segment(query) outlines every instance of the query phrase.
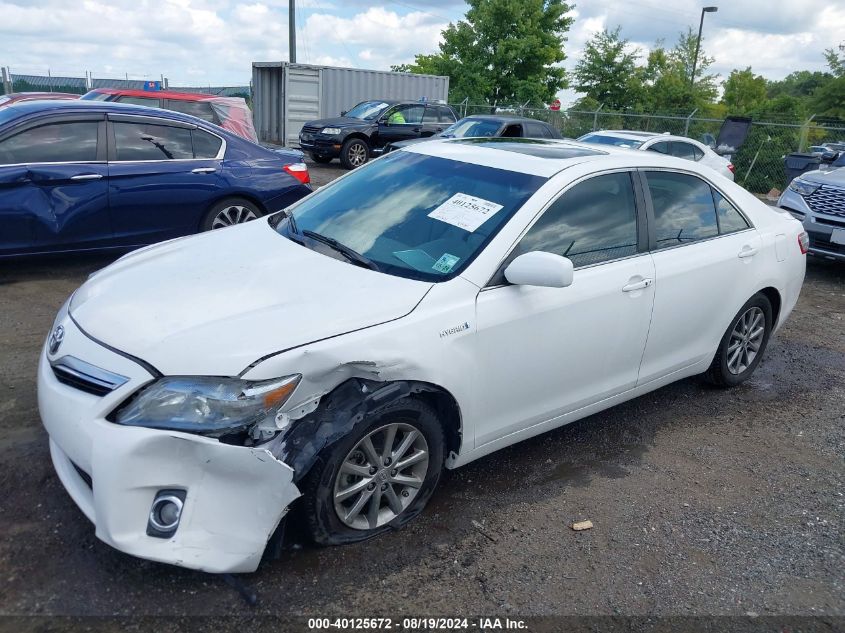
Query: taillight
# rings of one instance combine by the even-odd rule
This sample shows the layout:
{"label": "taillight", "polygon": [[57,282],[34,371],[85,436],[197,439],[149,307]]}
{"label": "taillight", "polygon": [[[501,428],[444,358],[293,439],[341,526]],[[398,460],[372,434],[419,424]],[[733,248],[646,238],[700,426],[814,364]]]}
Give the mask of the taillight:
{"label": "taillight", "polygon": [[310,183],[310,177],[306,163],[295,163],[286,165],[283,167],[284,171],[295,178],[303,184],[307,184]]}
{"label": "taillight", "polygon": [[727,167],[730,172],[734,174],[735,174],[735,167],[732,163],[728,163]]}
{"label": "taillight", "polygon": [[798,236],[798,242],[801,253],[807,255],[809,248],[809,235],[805,232],[801,232]]}

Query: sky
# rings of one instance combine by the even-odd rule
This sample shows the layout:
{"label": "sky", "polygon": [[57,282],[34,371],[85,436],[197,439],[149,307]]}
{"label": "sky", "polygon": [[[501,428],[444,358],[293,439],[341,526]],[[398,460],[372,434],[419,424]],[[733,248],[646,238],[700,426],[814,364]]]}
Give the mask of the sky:
{"label": "sky", "polygon": [[[288,59],[288,0],[254,0],[243,2],[224,0],[0,0],[0,66],[10,66],[12,73],[81,76],[91,70],[95,77],[168,78],[171,86],[244,85],[250,81],[252,61],[280,61]],[[572,11],[575,21],[568,35],[566,68],[573,69],[587,40],[600,29],[622,26],[621,34],[644,53],[661,38],[670,46],[688,25],[697,29],[702,5],[719,5],[719,11],[705,16],[703,49],[716,60],[711,70],[726,78],[732,69],[751,66],[755,73],[777,80],[798,69],[825,70],[823,50],[845,42],[845,0],[712,0],[708,3],[694,0],[581,0]],[[378,3],[361,0],[297,0],[297,62],[386,70],[390,65],[412,61],[415,54],[435,52],[444,26],[463,17],[468,5],[456,0],[415,0]],[[576,98],[569,89],[559,95],[565,104]]]}

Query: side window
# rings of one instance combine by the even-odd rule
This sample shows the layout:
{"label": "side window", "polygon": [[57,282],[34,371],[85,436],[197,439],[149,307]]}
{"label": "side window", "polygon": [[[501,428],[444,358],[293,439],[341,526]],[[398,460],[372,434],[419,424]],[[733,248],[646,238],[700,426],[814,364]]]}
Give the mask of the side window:
{"label": "side window", "polygon": [[153,124],[129,122],[113,122],[117,161],[133,161],[187,159],[193,158],[191,133],[189,129]]}
{"label": "side window", "polygon": [[663,154],[669,154],[669,142],[663,141],[654,144],[648,147],[646,151],[652,151]]}
{"label": "side window", "polygon": [[422,105],[410,104],[394,107],[387,116],[387,122],[390,124],[420,124],[426,107]]}
{"label": "side window", "polygon": [[696,177],[672,172],[647,172],[648,185],[654,207],[656,239],[658,249],[685,244],[715,236],[719,234],[714,204],[710,186]]}
{"label": "side window", "polygon": [[437,123],[439,114],[436,106],[427,106],[425,109],[425,113],[422,120],[423,123]]}
{"label": "side window", "polygon": [[222,144],[221,138],[199,129],[191,130],[193,145],[194,158],[203,159],[211,159],[216,158]]}
{"label": "side window", "polygon": [[0,142],[0,164],[59,162],[89,162],[97,160],[97,141],[98,121],[79,121],[48,124],[28,129]]}
{"label": "side window", "polygon": [[635,196],[630,175],[626,173],[615,173],[592,178],[576,185],[558,198],[529,230],[518,246],[518,252],[544,251],[568,257],[576,267],[589,265],[637,254],[637,226]]}
{"label": "side window", "polygon": [[735,207],[716,190],[712,189],[713,198],[716,206],[720,234],[730,233],[744,230],[750,227],[748,223]]}
{"label": "side window", "polygon": [[449,107],[445,106],[438,106],[439,116],[439,121],[443,123],[453,123],[457,120],[455,116],[453,111]]}
{"label": "side window", "polygon": [[671,143],[671,149],[670,153],[674,156],[689,160],[695,160],[694,147],[690,144],[676,141]]}
{"label": "side window", "polygon": [[160,99],[156,98],[148,97],[120,96],[117,100],[118,102],[151,107],[160,107]]}
{"label": "side window", "polygon": [[184,101],[169,99],[166,103],[166,109],[194,116],[213,123],[215,122],[215,118],[213,109],[210,103],[206,101]]}
{"label": "side window", "polygon": [[523,137],[523,129],[521,124],[511,124],[502,132],[501,136],[510,138],[515,137]]}
{"label": "side window", "polygon": [[545,129],[542,124],[536,123],[525,123],[526,131],[526,136],[532,138],[547,138],[547,134]]}

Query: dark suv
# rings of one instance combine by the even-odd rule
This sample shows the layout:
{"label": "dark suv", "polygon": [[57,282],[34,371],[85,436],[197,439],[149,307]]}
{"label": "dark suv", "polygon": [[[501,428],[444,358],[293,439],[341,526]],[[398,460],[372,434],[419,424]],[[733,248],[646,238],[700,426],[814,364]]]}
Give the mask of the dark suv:
{"label": "dark suv", "polygon": [[349,111],[341,113],[340,117],[311,121],[304,124],[299,136],[301,150],[310,153],[315,162],[326,163],[338,157],[345,168],[352,169],[364,164],[372,156],[381,154],[388,143],[431,136],[439,133],[456,122],[457,118],[452,108],[445,104],[390,100],[372,100],[359,103]]}

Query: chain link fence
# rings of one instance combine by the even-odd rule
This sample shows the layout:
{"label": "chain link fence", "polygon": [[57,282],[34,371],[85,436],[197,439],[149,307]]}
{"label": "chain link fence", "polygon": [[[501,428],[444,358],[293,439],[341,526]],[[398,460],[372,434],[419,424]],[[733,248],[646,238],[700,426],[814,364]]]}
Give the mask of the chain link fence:
{"label": "chain link fence", "polygon": [[[735,167],[735,181],[753,193],[766,194],[772,190],[782,191],[787,183],[783,160],[790,153],[809,150],[811,146],[832,142],[845,142],[845,121],[818,119],[812,116],[807,122],[787,119],[764,121],[753,121],[747,138],[738,151],[730,157]],[[479,114],[511,114],[550,122],[564,137],[577,138],[595,130],[631,130],[670,134],[689,137],[706,143],[706,134],[716,139],[724,119],[696,116],[697,112],[641,113],[610,111],[600,108],[594,111],[565,110],[555,111],[544,108],[530,108],[526,104],[508,107],[471,104],[464,102],[451,105],[460,116]]]}

